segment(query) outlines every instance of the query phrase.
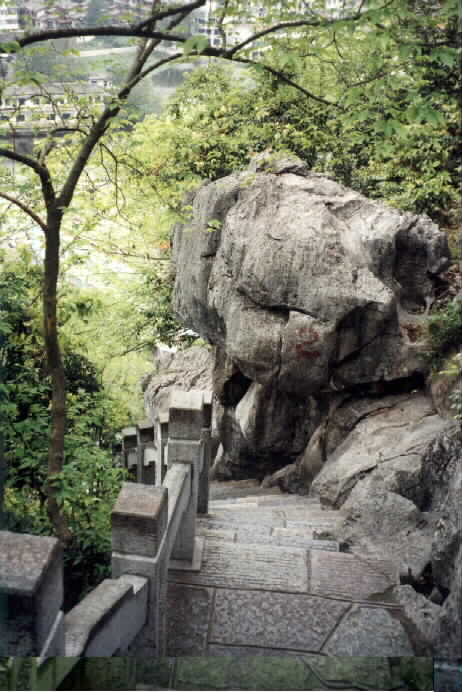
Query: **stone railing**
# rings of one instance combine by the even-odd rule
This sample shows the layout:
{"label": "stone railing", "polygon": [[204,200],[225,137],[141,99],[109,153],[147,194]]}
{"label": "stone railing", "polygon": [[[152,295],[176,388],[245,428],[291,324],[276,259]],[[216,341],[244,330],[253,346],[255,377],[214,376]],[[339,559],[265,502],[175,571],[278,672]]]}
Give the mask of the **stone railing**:
{"label": "stone railing", "polygon": [[137,482],[124,483],[112,512],[112,578],[104,580],[67,614],[62,613],[63,593],[62,551],[57,539],[0,531],[0,609],[3,601],[4,618],[0,612],[0,656],[38,657],[38,668],[41,675],[50,677],[50,657],[66,657],[58,675],[54,666],[54,689],[80,657],[124,655],[133,647],[138,655],[163,656],[166,651],[167,597],[168,569],[200,570],[203,544],[196,534],[196,514],[208,512],[208,471],[210,456],[211,397],[200,390],[186,392],[172,391],[168,415],[157,418],[153,426],[144,424],[134,427],[136,446],[131,444],[132,429],[124,437],[123,454],[127,467],[135,460]]}

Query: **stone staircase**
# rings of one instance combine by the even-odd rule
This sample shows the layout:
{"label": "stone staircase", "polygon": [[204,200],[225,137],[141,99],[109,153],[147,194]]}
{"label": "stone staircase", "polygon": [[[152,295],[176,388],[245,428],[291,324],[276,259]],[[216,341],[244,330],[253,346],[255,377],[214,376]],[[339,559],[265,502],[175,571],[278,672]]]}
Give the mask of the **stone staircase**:
{"label": "stone staircase", "polygon": [[198,533],[206,542],[200,571],[169,571],[169,617],[168,656],[203,656],[248,655],[296,656],[314,654],[337,656],[414,656],[401,608],[392,599],[391,592],[398,579],[396,568],[387,561],[340,552],[335,530],[341,518],[341,512],[325,510],[311,498],[282,494],[276,489],[263,489],[248,482],[212,483],[208,515],[198,518]]}

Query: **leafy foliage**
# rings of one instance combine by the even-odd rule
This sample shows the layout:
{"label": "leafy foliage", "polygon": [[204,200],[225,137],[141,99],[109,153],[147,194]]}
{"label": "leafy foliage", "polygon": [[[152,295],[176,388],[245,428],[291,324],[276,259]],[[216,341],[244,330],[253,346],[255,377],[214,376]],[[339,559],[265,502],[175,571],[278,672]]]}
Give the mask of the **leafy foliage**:
{"label": "leafy foliage", "polygon": [[[27,252],[17,261],[5,261],[0,279],[0,330],[9,338],[2,342],[0,353],[3,377],[0,387],[0,411],[4,432],[4,449],[8,470],[5,504],[10,529],[49,535],[51,527],[45,507],[44,483],[46,479],[50,386],[43,360],[43,346],[33,299],[41,273],[31,261]],[[68,396],[67,433],[65,441],[65,463],[62,474],[52,479],[58,488],[57,496],[67,518],[74,538],[64,555],[69,587],[67,595],[69,606],[86,589],[93,585],[109,572],[111,541],[110,513],[124,476],[123,470],[112,465],[112,448],[117,430],[126,422],[116,404],[107,396],[98,380],[97,369],[83,354],[67,349],[64,354]]]}
{"label": "leafy foliage", "polygon": [[459,349],[461,340],[462,328],[462,304],[460,300],[455,299],[430,317],[428,324],[428,330],[434,367],[437,368],[448,351],[452,349]]}

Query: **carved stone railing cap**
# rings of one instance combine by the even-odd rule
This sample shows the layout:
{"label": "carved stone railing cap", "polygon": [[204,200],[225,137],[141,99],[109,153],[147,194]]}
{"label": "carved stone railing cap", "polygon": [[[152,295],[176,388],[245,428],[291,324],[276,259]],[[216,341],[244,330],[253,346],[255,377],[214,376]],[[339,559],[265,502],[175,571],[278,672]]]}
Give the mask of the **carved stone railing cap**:
{"label": "carved stone railing cap", "polygon": [[139,423],[138,424],[138,428],[141,430],[149,429],[153,428],[153,422],[149,420],[144,420]]}
{"label": "carved stone railing cap", "polygon": [[198,410],[202,409],[204,400],[204,394],[203,390],[197,389],[192,389],[188,391],[173,389],[170,395],[170,409]]}
{"label": "carved stone railing cap", "polygon": [[0,592],[12,595],[32,595],[36,593],[46,572],[52,564],[62,556],[62,549],[57,538],[14,533],[7,531],[0,531]]}
{"label": "carved stone railing cap", "polygon": [[159,422],[162,424],[168,423],[169,421],[169,411],[167,410],[168,411],[163,411],[159,412],[158,417]]}
{"label": "carved stone railing cap", "polygon": [[113,509],[113,514],[144,517],[149,516],[157,516],[161,507],[166,501],[166,490],[159,486],[144,485],[139,483],[124,482]]}

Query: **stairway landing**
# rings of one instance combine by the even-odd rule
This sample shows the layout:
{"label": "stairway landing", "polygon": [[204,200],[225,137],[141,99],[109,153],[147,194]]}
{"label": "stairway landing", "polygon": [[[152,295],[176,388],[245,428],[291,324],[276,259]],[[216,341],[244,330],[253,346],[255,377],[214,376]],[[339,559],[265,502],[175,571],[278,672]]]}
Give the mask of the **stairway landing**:
{"label": "stairway landing", "polygon": [[249,487],[219,483],[212,486],[209,514],[198,519],[198,532],[206,541],[200,572],[169,571],[169,621],[168,656],[203,656],[248,655],[299,656],[305,654],[322,654],[334,656],[414,656],[414,651],[403,624],[403,613],[389,593],[398,582],[398,574],[393,565],[385,560],[340,552],[335,536],[341,512],[326,510],[309,498]]}

